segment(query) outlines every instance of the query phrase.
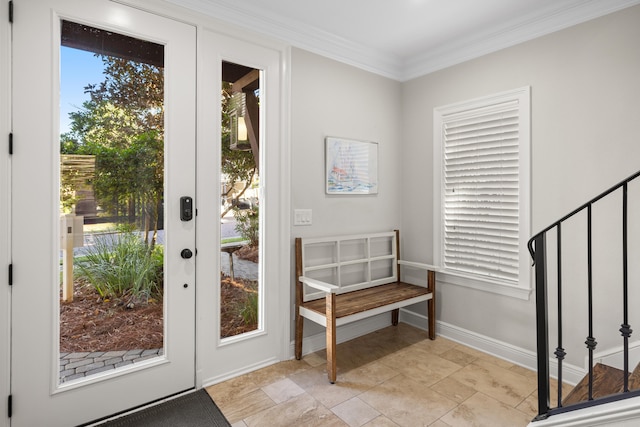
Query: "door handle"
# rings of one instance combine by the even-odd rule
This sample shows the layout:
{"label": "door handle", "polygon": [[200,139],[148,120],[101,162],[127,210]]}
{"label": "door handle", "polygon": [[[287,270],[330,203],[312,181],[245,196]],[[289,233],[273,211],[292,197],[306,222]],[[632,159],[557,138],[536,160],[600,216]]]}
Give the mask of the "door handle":
{"label": "door handle", "polygon": [[189,259],[191,258],[193,254],[191,250],[187,248],[186,248],[181,251],[181,257],[184,259]]}

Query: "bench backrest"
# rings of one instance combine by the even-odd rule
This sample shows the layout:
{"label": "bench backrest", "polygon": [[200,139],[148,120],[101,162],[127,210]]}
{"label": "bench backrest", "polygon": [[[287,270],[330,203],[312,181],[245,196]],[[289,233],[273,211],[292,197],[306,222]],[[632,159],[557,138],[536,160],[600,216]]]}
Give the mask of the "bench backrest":
{"label": "bench backrest", "polygon": [[389,232],[315,238],[296,238],[296,282],[304,302],[324,297],[323,293],[301,283],[297,280],[299,276],[305,276],[335,285],[339,287],[338,294],[392,282],[398,281],[398,262],[399,234],[397,230]]}

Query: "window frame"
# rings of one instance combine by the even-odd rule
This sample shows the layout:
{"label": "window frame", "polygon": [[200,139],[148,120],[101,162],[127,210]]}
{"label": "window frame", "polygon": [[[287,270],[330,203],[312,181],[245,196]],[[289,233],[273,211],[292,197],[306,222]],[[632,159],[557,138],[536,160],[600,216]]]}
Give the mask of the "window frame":
{"label": "window frame", "polygon": [[[442,268],[439,278],[440,282],[466,287],[525,300],[530,298],[532,281],[529,254],[526,248],[526,242],[530,235],[531,223],[530,205],[531,195],[531,126],[530,85],[520,88],[434,108],[433,117],[433,178],[434,182],[433,241],[434,262]],[[475,110],[484,109],[500,104],[517,101],[519,126],[518,144],[519,154],[518,169],[519,177],[518,200],[519,209],[518,246],[518,281],[514,282],[471,273],[466,273],[446,268],[444,261],[444,210],[445,206],[444,177],[444,137],[443,126],[457,117]]]}

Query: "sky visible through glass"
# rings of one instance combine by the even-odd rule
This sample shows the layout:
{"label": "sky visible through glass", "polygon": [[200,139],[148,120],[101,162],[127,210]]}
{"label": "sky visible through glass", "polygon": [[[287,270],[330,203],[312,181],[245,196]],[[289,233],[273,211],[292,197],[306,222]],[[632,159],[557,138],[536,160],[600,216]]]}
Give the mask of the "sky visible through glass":
{"label": "sky visible through glass", "polygon": [[103,79],[103,71],[104,67],[101,58],[97,57],[94,53],[77,49],[62,46],[60,52],[60,133],[69,132],[71,121],[69,117],[69,113],[80,110],[83,102],[89,100],[89,95],[84,92],[84,88],[90,84],[99,84]]}

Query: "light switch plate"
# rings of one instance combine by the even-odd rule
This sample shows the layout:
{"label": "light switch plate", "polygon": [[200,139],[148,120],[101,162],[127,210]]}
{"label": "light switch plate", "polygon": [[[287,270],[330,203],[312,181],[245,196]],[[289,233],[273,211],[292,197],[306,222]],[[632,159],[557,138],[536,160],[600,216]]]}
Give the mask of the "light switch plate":
{"label": "light switch plate", "polygon": [[294,212],[294,225],[311,225],[312,223],[312,210],[310,209],[295,209]]}

